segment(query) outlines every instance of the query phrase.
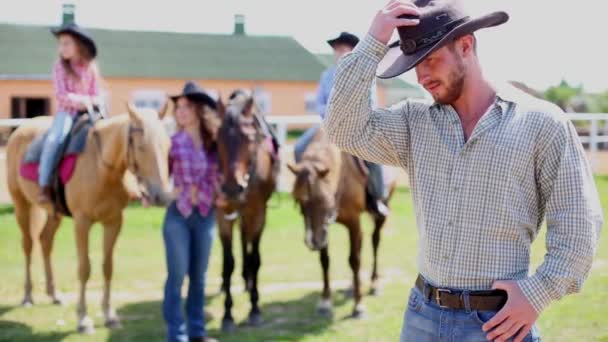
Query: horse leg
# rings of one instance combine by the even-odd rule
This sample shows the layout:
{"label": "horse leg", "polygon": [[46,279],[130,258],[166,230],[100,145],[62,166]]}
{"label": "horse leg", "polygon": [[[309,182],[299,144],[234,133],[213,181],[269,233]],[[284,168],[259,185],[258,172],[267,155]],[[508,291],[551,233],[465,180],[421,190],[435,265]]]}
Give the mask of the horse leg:
{"label": "horse leg", "polygon": [[28,307],[33,305],[32,291],[31,268],[33,241],[30,229],[30,212],[31,206],[24,200],[15,200],[15,215],[22,234],[22,248],[25,259],[25,271],[24,294],[22,305]]}
{"label": "horse leg", "polygon": [[234,270],[235,264],[232,248],[232,240],[233,236],[232,231],[233,222],[227,222],[222,216],[224,212],[218,212],[218,220],[220,231],[220,235],[223,251],[223,255],[222,288],[225,294],[225,300],[224,307],[225,311],[222,323],[222,332],[230,332],[234,331],[236,327],[234,321],[231,311],[233,305],[233,301],[231,293],[231,277]]}
{"label": "horse leg", "polygon": [[113,254],[116,241],[122,226],[122,213],[118,218],[104,223],[104,239],[103,243],[104,257],[103,263],[104,283],[104,289],[102,303],[102,308],[105,320],[105,327],[112,329],[116,329],[122,327],[119,318],[111,305],[111,283],[113,272]]}
{"label": "horse leg", "polygon": [[80,285],[79,297],[77,307],[78,324],[77,328],[80,333],[92,334],[94,331],[93,320],[87,315],[86,300],[86,285],[90,276],[89,242],[89,234],[92,223],[90,219],[81,216],[74,218],[77,251],[78,255],[79,268],[78,269]]}
{"label": "horse leg", "polygon": [[251,273],[250,258],[250,252],[248,246],[248,241],[246,233],[246,229],[244,228],[244,224],[245,223],[241,222],[241,245],[243,265],[242,272],[242,277],[244,281],[245,289],[248,292],[250,292],[252,285]]}
{"label": "horse leg", "polygon": [[49,215],[47,221],[40,238],[44,261],[44,265],[46,278],[46,290],[55,305],[61,305],[62,301],[56,290],[54,280],[54,274],[51,259],[55,235],[61,223],[61,216]]}
{"label": "horse leg", "polygon": [[360,274],[360,262],[362,238],[362,232],[359,218],[354,219],[348,224],[350,240],[350,251],[349,262],[353,275],[353,295],[355,303],[353,311],[353,318],[363,318],[365,311],[364,307],[361,301]]}
{"label": "horse leg", "polygon": [[258,281],[258,273],[261,266],[261,258],[259,248],[262,231],[260,227],[259,232],[252,242],[252,250],[248,257],[249,261],[249,268],[251,285],[250,294],[250,298],[252,307],[249,316],[248,323],[252,326],[260,326],[262,323],[262,317],[258,302],[259,302]]}
{"label": "horse leg", "polygon": [[378,248],[380,243],[381,235],[381,230],[386,221],[386,216],[376,215],[374,218],[374,231],[372,236],[373,258],[373,269],[371,279],[371,285],[370,294],[376,296],[374,295],[379,295],[380,289],[379,291],[378,277],[379,279],[378,270],[378,261],[377,263],[378,255]]}
{"label": "horse leg", "polygon": [[332,314],[331,292],[330,287],[329,275],[329,271],[330,261],[328,252],[328,248],[327,246],[320,250],[320,262],[322,267],[323,273],[323,289],[322,296],[321,300],[317,306],[317,311],[321,314],[325,316],[331,316]]}

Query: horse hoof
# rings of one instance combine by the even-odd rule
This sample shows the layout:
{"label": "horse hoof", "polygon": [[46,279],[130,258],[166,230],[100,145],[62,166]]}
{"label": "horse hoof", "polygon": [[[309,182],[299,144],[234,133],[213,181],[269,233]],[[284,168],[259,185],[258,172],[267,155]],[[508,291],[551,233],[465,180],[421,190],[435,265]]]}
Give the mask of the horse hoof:
{"label": "horse hoof", "polygon": [[58,298],[53,298],[52,303],[54,305],[58,306],[62,306],[64,305],[64,301],[62,299]]}
{"label": "horse hoof", "polygon": [[376,288],[371,288],[369,293],[371,297],[372,296],[379,296],[383,293],[382,292],[380,289]]}
{"label": "horse hoof", "polygon": [[91,335],[94,334],[95,330],[93,322],[89,317],[84,317],[80,322],[77,329],[78,333],[87,335]]}
{"label": "horse hoof", "polygon": [[223,333],[232,333],[236,330],[236,326],[233,320],[231,319],[223,319],[221,329]]}
{"label": "horse hoof", "polygon": [[328,299],[322,299],[317,306],[317,312],[321,315],[327,317],[332,317],[333,315],[332,305],[330,300]]}
{"label": "horse hoof", "polygon": [[119,319],[117,318],[113,318],[108,320],[105,322],[105,327],[111,330],[115,330],[123,328],[122,327],[122,325]]}
{"label": "horse hoof", "polygon": [[22,301],[21,306],[25,308],[29,308],[33,306],[34,304],[33,300],[31,298],[27,298]]}
{"label": "horse hoof", "polygon": [[361,305],[357,305],[354,309],[352,314],[352,318],[357,319],[365,319],[367,316],[365,308]]}
{"label": "horse hoof", "polygon": [[248,321],[248,325],[254,327],[258,327],[262,325],[263,321],[261,313],[251,313],[249,316]]}
{"label": "horse hoof", "polygon": [[79,325],[77,330],[79,334],[88,335],[93,335],[95,332],[95,328],[92,326],[94,325]]}

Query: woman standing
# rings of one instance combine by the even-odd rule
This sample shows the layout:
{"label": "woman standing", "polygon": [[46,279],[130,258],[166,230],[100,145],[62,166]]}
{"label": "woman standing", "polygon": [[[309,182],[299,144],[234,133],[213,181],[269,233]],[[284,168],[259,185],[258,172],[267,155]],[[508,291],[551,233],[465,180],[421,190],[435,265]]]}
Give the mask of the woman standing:
{"label": "woman standing", "polygon": [[87,105],[99,104],[99,74],[96,62],[97,50],[95,42],[87,32],[76,24],[72,23],[50,31],[57,37],[59,54],[59,60],[54,64],[52,75],[56,98],[58,103],[58,111],[55,115],[44,146],[41,157],[38,182],[40,187],[39,202],[44,203],[50,201],[50,190],[51,176],[60,146],[62,145],[72,126],[74,118],[78,112],[87,111]]}
{"label": "woman standing", "polygon": [[[217,104],[203,89],[193,82],[187,82],[181,95],[171,97],[175,104],[175,118],[180,129],[172,138],[172,145],[169,156],[171,172],[178,195],[176,201],[171,204],[167,210],[164,221],[163,230],[168,274],[165,286],[163,306],[163,314],[167,327],[167,341],[216,341],[206,336],[204,316],[204,292],[206,271],[213,239],[215,222],[213,204],[217,179],[217,149],[210,132],[206,127],[204,115],[211,110],[216,110]],[[185,275],[189,276],[189,285],[185,308],[186,320],[182,317],[181,290]]]}

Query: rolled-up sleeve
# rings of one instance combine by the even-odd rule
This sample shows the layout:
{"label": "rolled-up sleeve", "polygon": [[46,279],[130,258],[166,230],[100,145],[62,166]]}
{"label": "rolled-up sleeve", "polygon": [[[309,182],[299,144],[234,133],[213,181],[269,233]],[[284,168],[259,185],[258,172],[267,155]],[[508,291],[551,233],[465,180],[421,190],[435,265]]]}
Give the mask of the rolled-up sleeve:
{"label": "rolled-up sleeve", "polygon": [[346,55],[339,61],[323,127],[330,141],[346,152],[366,160],[382,164],[406,167],[409,156],[409,143],[410,135],[407,115],[408,109],[408,102],[403,102],[387,109],[373,109],[371,94],[373,90],[377,65],[387,52],[387,47],[368,34],[357,46],[352,52]]}
{"label": "rolled-up sleeve", "polygon": [[551,301],[559,299],[567,294],[579,292],[591,268],[603,219],[599,199],[592,172],[575,129],[571,122],[563,120],[554,131],[540,154],[536,173],[541,205],[545,208],[547,229],[546,240],[547,253],[542,264],[531,277],[519,281],[519,286],[536,311],[540,313]]}

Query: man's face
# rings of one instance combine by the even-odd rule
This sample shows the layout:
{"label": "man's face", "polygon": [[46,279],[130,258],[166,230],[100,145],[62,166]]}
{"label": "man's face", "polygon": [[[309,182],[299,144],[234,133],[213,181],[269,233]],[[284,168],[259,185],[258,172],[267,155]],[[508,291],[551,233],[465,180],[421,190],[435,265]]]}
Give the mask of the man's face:
{"label": "man's face", "polygon": [[342,44],[338,43],[333,46],[334,51],[334,55],[337,62],[342,56],[343,56],[347,53],[352,51],[353,49],[354,48],[347,44]]}
{"label": "man's face", "polygon": [[415,67],[418,81],[432,96],[437,103],[442,104],[450,104],[456,101],[462,94],[467,68],[463,57],[456,46],[457,42],[454,42],[435,51],[427,57],[419,64]]}

